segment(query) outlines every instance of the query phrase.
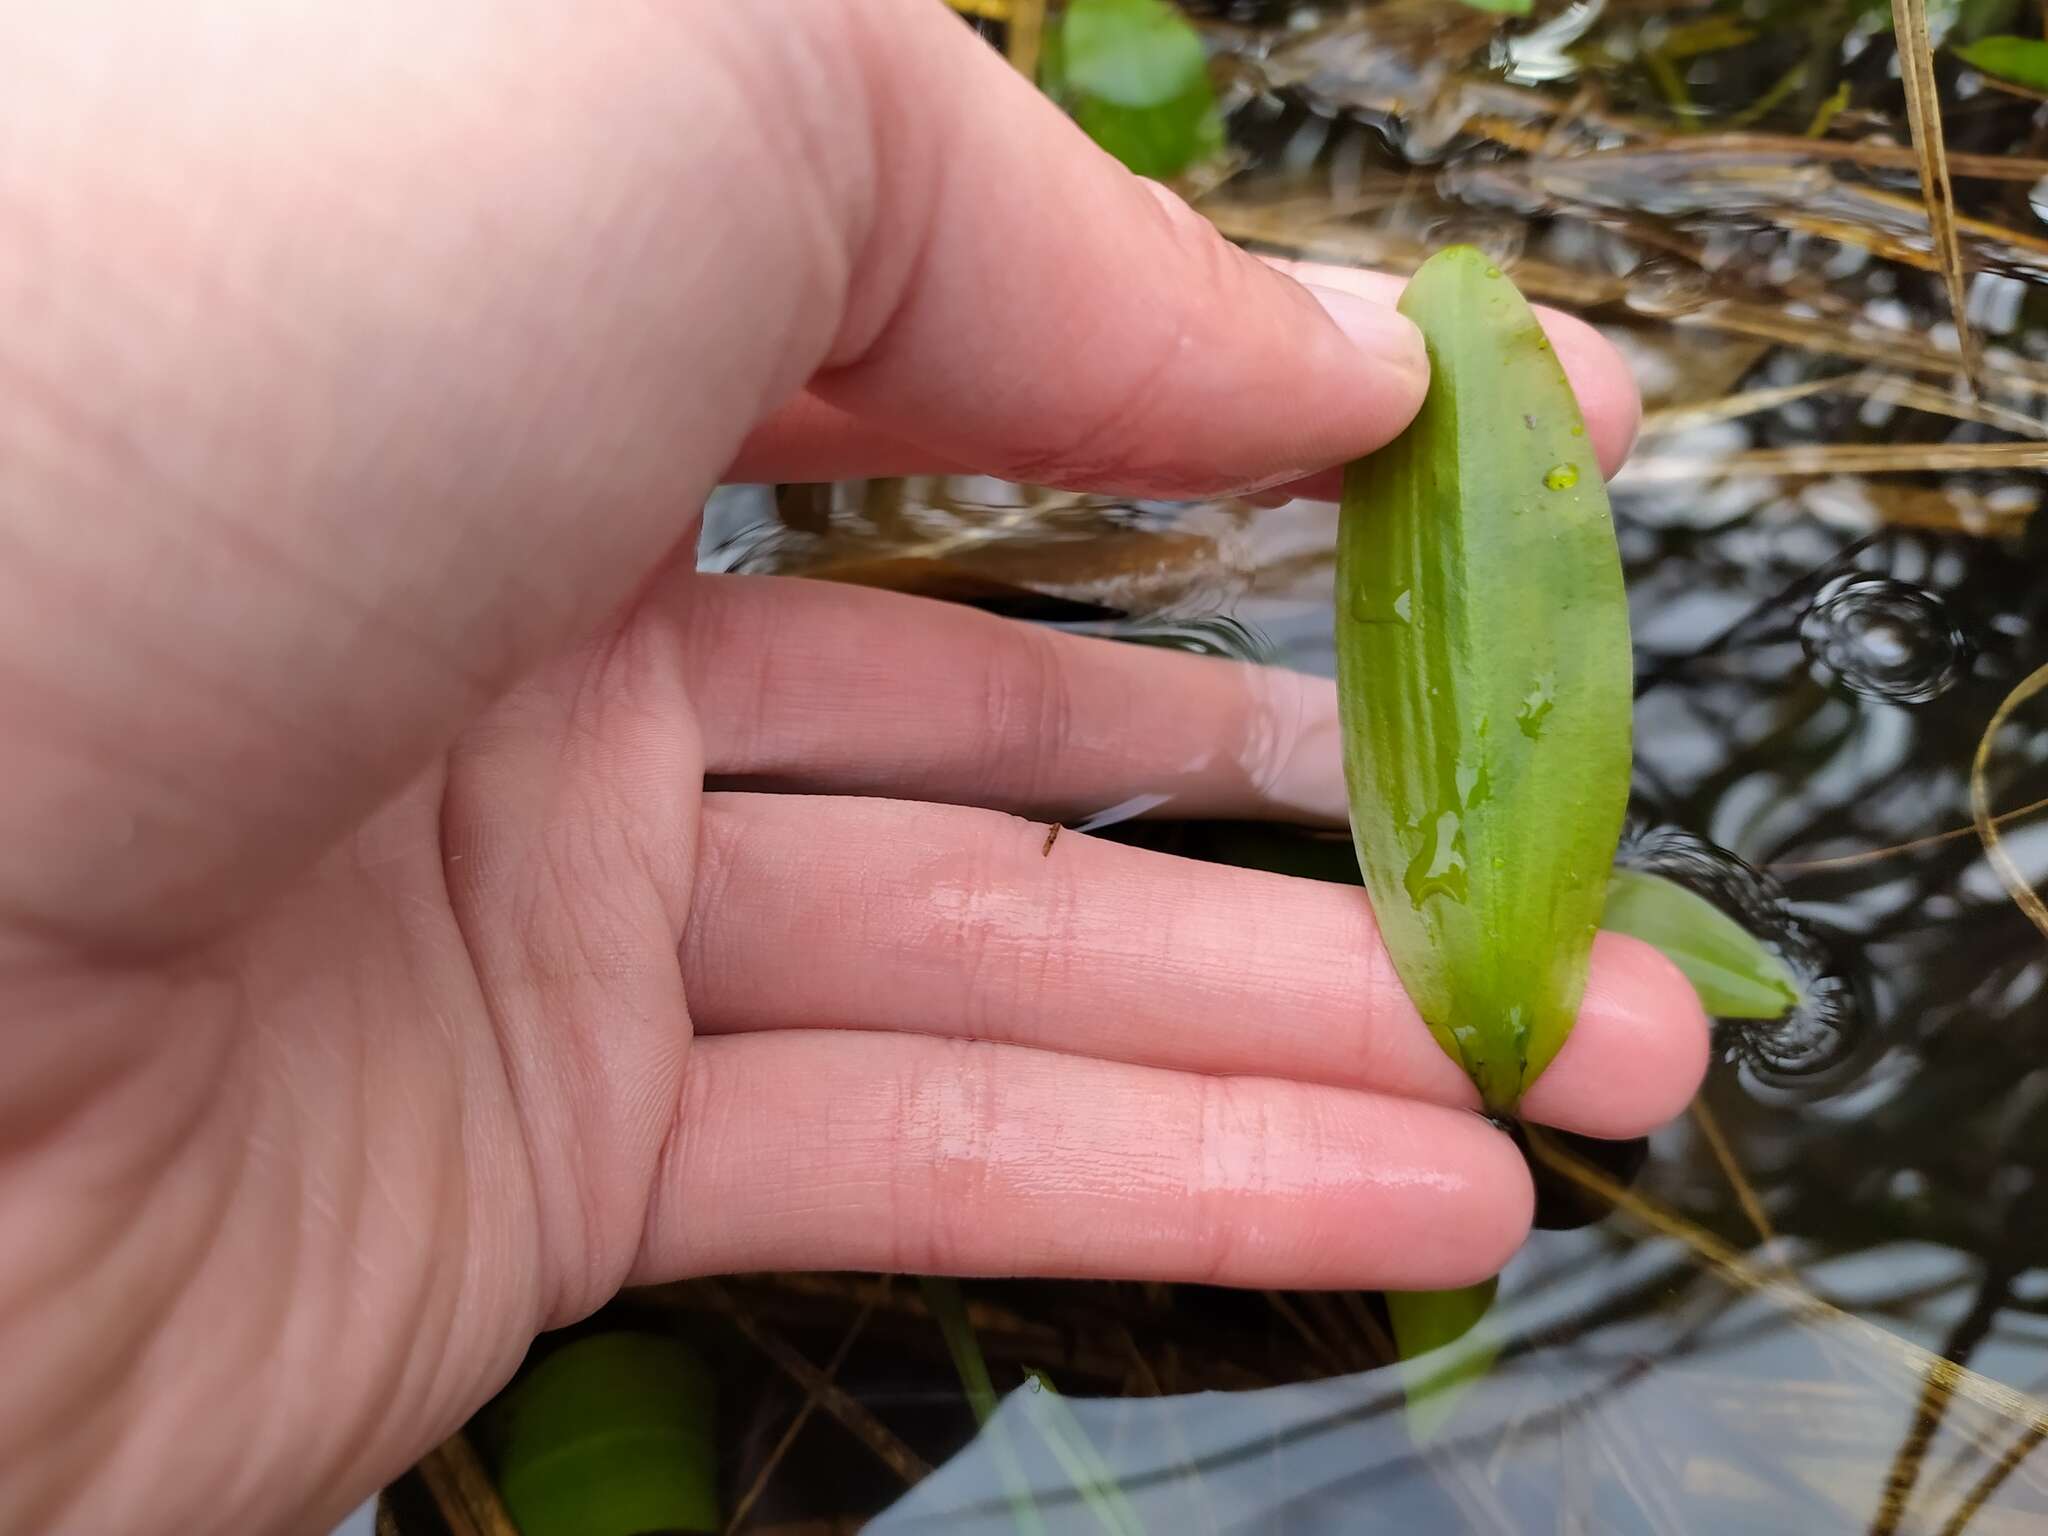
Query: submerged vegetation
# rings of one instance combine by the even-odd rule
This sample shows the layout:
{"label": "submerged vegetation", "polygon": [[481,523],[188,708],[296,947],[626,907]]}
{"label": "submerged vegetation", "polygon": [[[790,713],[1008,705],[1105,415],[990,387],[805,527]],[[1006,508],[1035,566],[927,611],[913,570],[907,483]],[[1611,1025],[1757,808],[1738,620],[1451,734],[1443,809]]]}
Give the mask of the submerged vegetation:
{"label": "submerged vegetation", "polygon": [[[1228,235],[1263,251],[1409,272],[1443,245],[1475,244],[1527,294],[1598,322],[1631,356],[1649,407],[1632,465],[1610,489],[1634,628],[1636,758],[1608,924],[1650,936],[1688,892],[1730,925],[1689,914],[1687,971],[1727,1021],[1706,1095],[1652,1152],[1535,1134],[1529,1144],[1555,1225],[1503,1277],[1482,1352],[1499,1360],[1422,1446],[1394,1361],[1421,1348],[1410,1301],[1350,1293],[1228,1294],[1185,1285],[973,1283],[933,1313],[921,1288],[885,1277],[779,1275],[683,1284],[622,1296],[600,1322],[690,1339],[721,1386],[716,1448],[723,1529],[803,1536],[853,1530],[937,1477],[977,1430],[953,1364],[963,1319],[996,1395],[1047,1371],[1089,1416],[1070,1470],[1020,1412],[1012,1438],[1049,1529],[1103,1529],[1085,1485],[1150,1531],[1386,1529],[1985,1532],[2048,1519],[2038,1446],[2048,1437],[2048,1249],[2048,840],[2048,534],[2038,516],[2048,459],[2048,147],[2041,12],[2012,0],[1890,7],[1881,0],[1545,0],[1524,17],[1447,0],[1360,4],[1193,0],[1184,7],[1226,135],[1196,141],[1177,184]],[[1086,631],[1329,672],[1336,516],[1328,507],[1139,503],[958,478],[728,491],[709,517],[707,564],[894,586]],[[1105,833],[1186,854],[1356,882],[1352,850],[1329,830],[1174,822],[1170,805]],[[404,1530],[509,1531],[470,1439],[458,1438],[392,1492],[389,1517]],[[956,0],[1026,73],[1060,83],[1059,11],[1031,0]],[[975,1516],[924,1529],[1015,1530],[1012,1490],[991,1472]],[[1219,1420],[1204,1389],[1257,1393]]]}

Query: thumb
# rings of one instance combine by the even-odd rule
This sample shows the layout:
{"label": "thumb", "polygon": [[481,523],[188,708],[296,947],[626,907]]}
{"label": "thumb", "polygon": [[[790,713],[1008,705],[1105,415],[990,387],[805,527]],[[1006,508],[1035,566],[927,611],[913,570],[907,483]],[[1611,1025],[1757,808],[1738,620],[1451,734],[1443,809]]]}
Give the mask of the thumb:
{"label": "thumb", "polygon": [[[1304,284],[1231,246],[1172,192],[1127,173],[965,27],[928,0],[905,0],[853,34],[875,141],[872,218],[829,354],[808,391],[813,398],[941,461],[1018,480],[1155,494],[1184,494],[1274,484],[1367,452],[1399,433],[1420,406],[1428,369],[1419,333],[1387,303],[1337,289]],[[829,411],[803,413],[827,431]]]}

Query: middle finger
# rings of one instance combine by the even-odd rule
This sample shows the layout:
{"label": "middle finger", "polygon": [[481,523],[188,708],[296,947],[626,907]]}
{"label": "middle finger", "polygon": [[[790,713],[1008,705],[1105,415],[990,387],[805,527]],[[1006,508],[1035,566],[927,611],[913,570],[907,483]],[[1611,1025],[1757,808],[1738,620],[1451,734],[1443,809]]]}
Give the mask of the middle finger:
{"label": "middle finger", "polygon": [[[1048,826],[985,810],[843,797],[715,793],[705,799],[696,900],[681,950],[695,1024],[707,1033],[821,1027],[887,1030],[1003,1042],[1209,1074],[1257,1074],[1361,1088],[1464,1107],[1477,1103],[1471,1085],[1436,1046],[1399,983],[1362,890],[1176,858],[1064,832],[1047,847]],[[1707,1023],[1688,984],[1654,949],[1615,934],[1600,936],[1577,1028],[1524,1106],[1531,1117],[1596,1136],[1636,1136],[1678,1112],[1696,1089],[1706,1061]]]}

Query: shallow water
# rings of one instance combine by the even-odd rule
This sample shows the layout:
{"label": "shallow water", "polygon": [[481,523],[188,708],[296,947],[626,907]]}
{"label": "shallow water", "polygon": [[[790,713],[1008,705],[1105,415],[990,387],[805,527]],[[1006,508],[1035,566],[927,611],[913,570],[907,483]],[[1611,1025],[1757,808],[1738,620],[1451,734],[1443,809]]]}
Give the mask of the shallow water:
{"label": "shallow water", "polygon": [[[1613,489],[1637,642],[1637,754],[1626,860],[1666,871],[1745,918],[1808,982],[1809,1003],[1783,1025],[1726,1027],[1696,1112],[1654,1138],[1617,1210],[1585,1225],[1588,1175],[1550,1175],[1561,1216],[1508,1269],[1493,1320],[1502,1360],[1435,1443],[1412,1441],[1376,1300],[1128,1285],[989,1284],[967,1287],[999,1390],[1040,1367],[1069,1395],[1086,1434],[1150,1532],[1529,1531],[1608,1532],[2048,1530],[2048,1316],[2048,937],[2022,912],[1971,823],[1970,760],[2000,701],[2048,657],[2048,536],[2036,516],[2048,454],[2048,162],[2048,113],[1945,60],[1939,73],[1961,179],[1972,330],[1985,351],[1972,396],[1955,383],[1956,335],[1918,201],[1883,9],[1576,5],[1510,24],[1453,6],[1211,8],[1239,165],[1193,187],[1219,226],[1261,248],[1399,268],[1452,239],[1480,242],[1531,292],[1602,323],[1635,362],[1651,412],[1633,463]],[[1121,502],[958,479],[720,492],[707,517],[705,565],[889,585],[1074,629],[1329,674],[1334,508]],[[1007,1491],[912,1286],[859,1277],[759,1277],[627,1297],[608,1319],[685,1327],[722,1369],[725,1480],[734,1497],[772,1467],[746,1529],[906,1531],[1014,1531]],[[1347,845],[1275,829],[1173,825],[1169,787],[1097,818],[1117,834],[1190,854],[1355,880]],[[2047,875],[2048,701],[2020,706],[1987,751],[1988,800],[2020,877]],[[736,1308],[819,1363],[850,1339],[836,1379],[852,1401],[939,1471],[909,1492],[841,1413],[815,1412],[785,1453],[774,1449],[806,1395],[720,1322]],[[1050,1531],[1104,1529],[1042,1433],[1027,1388],[1002,1415]],[[1937,28],[2024,27],[2027,13],[1995,5],[1937,12]],[[1823,157],[1801,136],[1818,124],[1852,148]]]}

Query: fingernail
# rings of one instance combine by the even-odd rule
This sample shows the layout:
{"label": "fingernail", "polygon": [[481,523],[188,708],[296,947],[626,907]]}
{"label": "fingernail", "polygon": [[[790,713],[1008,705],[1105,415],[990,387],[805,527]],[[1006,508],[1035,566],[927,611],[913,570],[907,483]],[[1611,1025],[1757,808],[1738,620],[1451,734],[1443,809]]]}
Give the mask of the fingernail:
{"label": "fingernail", "polygon": [[1304,285],[1351,343],[1380,366],[1407,374],[1420,384],[1426,384],[1429,370],[1426,351],[1418,328],[1394,308],[1336,288],[1315,284]]}

